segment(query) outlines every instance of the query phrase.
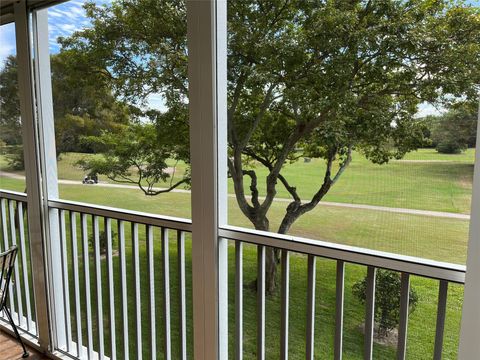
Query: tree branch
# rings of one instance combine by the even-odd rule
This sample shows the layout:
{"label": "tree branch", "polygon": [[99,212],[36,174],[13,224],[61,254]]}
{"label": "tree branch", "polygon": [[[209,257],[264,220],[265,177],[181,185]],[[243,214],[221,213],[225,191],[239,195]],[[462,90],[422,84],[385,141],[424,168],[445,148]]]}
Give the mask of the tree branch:
{"label": "tree branch", "polygon": [[151,196],[157,195],[163,193],[169,192],[173,190],[182,184],[186,183],[191,179],[187,178],[184,178],[168,188],[164,189],[156,190],[154,191],[152,187],[149,187],[148,193],[145,194]]}
{"label": "tree branch", "polygon": [[251,183],[250,188],[252,195],[251,200],[254,207],[254,208],[258,208],[260,207],[259,198],[258,200],[259,194],[257,186],[257,178],[256,174],[254,170],[243,170],[243,175],[248,175],[251,179]]}
{"label": "tree branch", "polygon": [[305,123],[297,123],[296,129],[292,133],[287,139],[284,144],[281,152],[267,177],[267,191],[265,199],[261,206],[263,212],[267,212],[271,205],[276,194],[276,189],[275,189],[279,173],[288,156],[289,153],[294,150],[296,144],[301,138],[310,134],[322,121],[327,116],[328,110],[321,114],[315,119]]}
{"label": "tree branch", "polygon": [[333,178],[331,176],[333,163],[337,154],[337,150],[331,151],[331,153],[327,160],[327,164],[324,177],[324,181],[319,189],[308,203],[302,204],[294,201],[287,206],[287,211],[280,225],[278,232],[281,233],[286,233],[299,217],[315,208],[318,204],[340,177],[351,162],[352,158],[351,154],[352,152],[352,145],[350,145],[347,151],[347,155],[344,161],[340,165],[340,167]]}
{"label": "tree branch", "polygon": [[227,123],[228,129],[228,134],[231,142],[235,147],[238,143],[238,140],[234,122],[233,117],[239,102],[242,90],[247,78],[247,73],[244,71],[242,71],[239,76],[237,80],[237,84],[234,91],[232,100],[232,104],[228,112],[228,119]]}
{"label": "tree branch", "polygon": [[270,104],[271,104],[273,91],[276,85],[275,84],[271,84],[268,89],[266,93],[263,101],[259,111],[257,114],[253,123],[250,127],[244,139],[237,145],[240,151],[242,151],[248,143],[250,139],[264,115]]}
{"label": "tree branch", "polygon": [[243,176],[243,172],[241,166],[241,159],[240,162],[240,166],[238,169],[238,160],[235,160],[236,155],[233,160],[229,157],[227,162],[228,166],[233,182],[235,190],[235,193],[238,205],[242,212],[251,221],[254,209],[251,205],[249,205],[247,200],[245,196],[244,187]]}
{"label": "tree branch", "polygon": [[[279,173],[278,177],[286,189],[295,201],[301,202],[301,200],[297,192],[296,187],[290,185],[285,177],[280,173]],[[254,152],[249,149],[245,149],[247,150],[243,152],[248,156],[259,162],[264,166],[270,171],[271,171],[273,166],[272,163],[265,159],[260,157]]]}
{"label": "tree branch", "polygon": [[332,181],[332,185],[335,184],[340,177],[351,162],[352,158],[351,153],[352,155],[352,145],[349,145],[346,159],[343,161],[338,170]]}

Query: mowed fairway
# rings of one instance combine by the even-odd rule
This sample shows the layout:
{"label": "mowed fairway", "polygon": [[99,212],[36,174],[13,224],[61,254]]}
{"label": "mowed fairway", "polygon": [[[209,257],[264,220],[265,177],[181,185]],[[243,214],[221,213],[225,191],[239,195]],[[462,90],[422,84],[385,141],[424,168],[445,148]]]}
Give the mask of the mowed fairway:
{"label": "mowed fairway", "polygon": [[[358,153],[354,153],[352,163],[339,180],[326,196],[325,201],[384,206],[392,207],[450,212],[468,214],[470,210],[470,201],[473,172],[474,150],[470,149],[464,153],[456,155],[439,154],[433,149],[421,149],[407,154],[403,160],[392,160],[389,164],[379,165],[373,164]],[[306,163],[301,158],[298,162],[286,165],[282,172],[292,186],[296,186],[301,198],[307,201],[317,191],[324,176],[324,160],[313,159]],[[59,179],[82,181],[84,174],[82,170],[74,166],[75,162],[83,158],[97,155],[69,153],[61,155],[58,165]],[[258,184],[260,196],[265,195],[265,167],[255,167],[259,177]],[[277,187],[278,197],[291,198],[280,183]],[[0,170],[10,171],[4,156],[0,156]],[[180,162],[176,167],[176,176],[182,176],[186,166]],[[0,186],[7,189],[8,183],[2,184],[4,180],[0,178]],[[111,182],[105,176],[100,176],[100,181]],[[229,181],[229,192],[233,194],[233,185]],[[176,163],[170,160],[169,165],[173,167]]]}
{"label": "mowed fairway", "polygon": [[[469,214],[474,151],[459,155],[440,155],[431,149],[409,154],[403,161],[393,161],[386,165],[374,165],[356,154],[354,161],[325,200],[338,202],[419,209]],[[373,249],[463,264],[465,260],[469,221],[465,220],[329,206],[320,206],[303,217],[292,227],[291,234]],[[148,198],[140,190],[111,188],[92,185],[70,185],[60,184],[60,198],[71,200],[181,217],[190,218],[190,193],[170,193]],[[411,286],[419,293],[419,303],[409,322],[407,359],[432,359],[438,288],[438,281],[413,277]],[[335,295],[335,261],[320,259],[317,264],[317,283],[315,353],[320,358],[333,358]],[[305,359],[305,341],[307,260],[303,255],[293,254],[291,259],[290,318],[290,359]],[[363,346],[362,324],[364,317],[364,306],[352,295],[351,286],[365,275],[365,267],[348,264],[345,282],[345,310],[344,359],[361,359]],[[247,245],[244,250],[244,337],[245,359],[254,359],[256,355],[256,293],[251,286],[256,277],[256,247]],[[302,198],[306,199],[313,194],[323,176],[321,161],[312,160],[308,163],[300,162],[286,166],[284,173],[298,189]],[[463,290],[461,285],[450,285],[449,290],[444,359],[456,359]],[[267,298],[267,358],[275,359],[279,357],[280,325],[280,297],[278,293]],[[148,295],[148,283],[144,227],[140,227],[140,250],[142,313],[142,331],[145,347],[144,356],[148,357],[149,332]],[[178,354],[178,297],[175,235],[171,232],[170,259],[173,355]],[[157,317],[157,342],[160,359],[163,348],[162,285],[160,237],[157,232],[155,239],[155,285]],[[229,252],[230,351],[233,355],[234,335],[234,253],[231,245]],[[122,354],[121,311],[118,256],[114,256],[115,275],[117,355]],[[134,302],[131,241],[127,240],[128,291],[129,329],[134,330]],[[71,166],[78,154],[65,154],[59,164],[60,178],[81,180],[83,173]],[[192,349],[190,239],[187,235],[187,275],[189,354]],[[105,262],[102,261],[102,279],[106,349],[109,345],[109,319]],[[234,225],[252,227],[239,210],[234,198],[229,198],[229,222]],[[286,202],[275,202],[272,206],[270,216],[272,231],[276,229],[285,211]],[[395,359],[395,347],[376,344],[374,357],[378,359]],[[24,191],[24,180],[0,178],[0,188]],[[93,256],[91,256],[90,268],[93,301],[92,308],[96,309]],[[130,336],[130,355],[135,358],[134,336]],[[287,194],[279,187],[279,197],[287,198]],[[258,167],[259,177],[266,174]],[[129,240],[129,225],[125,232]],[[260,181],[261,193],[265,185]],[[82,294],[82,308],[86,300]],[[85,286],[82,275],[81,286]]]}
{"label": "mowed fairway", "polygon": [[[404,159],[376,166],[358,154],[354,154],[354,159],[339,181],[326,197],[324,201],[437,211],[469,214],[474,154],[473,148],[459,155],[438,154],[434,149],[423,149],[408,154]],[[296,235],[374,249],[463,264],[466,258],[466,248],[468,233],[468,220],[402,214],[371,210],[325,206],[321,205],[299,219],[290,231]],[[183,193],[170,193],[148,198],[138,189],[103,188],[99,186],[60,184],[61,198],[129,209],[190,218],[190,195]],[[296,185],[302,198],[306,199],[313,194],[322,178],[323,162],[319,160],[308,162],[300,161],[286,166],[283,171],[292,185]],[[90,155],[70,153],[63,154],[58,164],[60,179],[81,180],[84,173],[73,164],[81,158]],[[247,219],[240,212],[232,196],[229,200],[229,222],[235,225],[251,227]],[[274,202],[269,215],[272,231],[276,230],[287,206],[287,202]],[[24,191],[24,180],[0,178],[0,188]],[[263,191],[265,171],[258,166],[260,195]],[[278,185],[278,198],[289,198],[280,184]],[[177,171],[181,173],[185,165],[179,164]],[[0,157],[0,165],[6,166],[5,159]]]}

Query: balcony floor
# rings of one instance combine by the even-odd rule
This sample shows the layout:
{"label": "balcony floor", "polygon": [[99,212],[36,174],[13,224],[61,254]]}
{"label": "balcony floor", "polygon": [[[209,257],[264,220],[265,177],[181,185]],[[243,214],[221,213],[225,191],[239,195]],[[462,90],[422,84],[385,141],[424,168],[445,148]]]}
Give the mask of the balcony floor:
{"label": "balcony floor", "polygon": [[[0,359],[5,360],[15,360],[22,359],[22,355],[23,353],[22,348],[19,342],[8,334],[0,330]],[[34,350],[30,348],[27,349],[30,355],[27,359],[32,360],[43,360],[48,358]]]}

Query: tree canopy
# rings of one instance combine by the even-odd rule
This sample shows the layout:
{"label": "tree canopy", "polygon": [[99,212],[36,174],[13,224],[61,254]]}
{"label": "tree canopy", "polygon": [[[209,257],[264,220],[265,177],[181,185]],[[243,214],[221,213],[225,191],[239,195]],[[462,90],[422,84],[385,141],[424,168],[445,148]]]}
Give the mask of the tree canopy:
{"label": "tree canopy", "polygon": [[[93,150],[86,143],[82,142],[82,137],[87,136],[100,135],[102,131],[114,132],[123,124],[127,124],[131,117],[129,110],[125,104],[115,98],[107,84],[98,81],[98,75],[91,72],[91,68],[84,62],[78,53],[65,50],[57,54],[51,55],[51,61],[53,102],[56,136],[57,153],[68,151],[89,152]],[[18,93],[16,56],[8,56],[0,72],[0,137],[7,145],[18,145],[22,143],[20,108]]]}
{"label": "tree canopy", "polygon": [[430,123],[432,144],[439,153],[450,153],[454,154],[464,151],[469,147],[474,147],[476,144],[477,126],[478,106],[477,102],[466,102],[464,103],[456,104],[445,113],[439,116],[432,117],[428,120]]}
{"label": "tree canopy", "polygon": [[20,106],[18,96],[18,83],[17,64],[15,56],[8,56],[5,60],[3,69],[0,72],[0,138],[6,145],[17,145],[22,143],[21,131]]}
{"label": "tree canopy", "polygon": [[[315,207],[335,184],[350,163],[354,150],[376,163],[385,163],[421,146],[424,140],[423,128],[414,116],[420,103],[427,102],[448,105],[462,99],[475,97],[480,78],[480,9],[445,0],[359,1],[248,0],[228,2],[228,136],[229,151],[228,166],[239,208],[257,229],[270,230],[269,211],[277,193],[277,186],[283,186],[292,197],[277,232],[286,233],[298,218]],[[153,180],[163,179],[167,156],[188,161],[188,98],[186,22],[185,5],[182,1],[137,0],[116,2],[101,7],[89,2],[86,7],[93,26],[62,40],[63,50],[81,54],[93,72],[100,75],[119,97],[141,112],[151,94],[161,94],[167,110],[142,113],[158,129],[174,129],[176,143],[167,144],[168,150],[156,152],[164,158],[146,159],[146,164],[157,167]],[[325,168],[318,174],[318,190],[311,199],[301,199],[295,186],[281,173],[284,166],[305,156],[325,159]],[[260,195],[256,166],[267,167],[266,192]],[[271,253],[267,260],[269,290],[273,289],[274,259]],[[99,169],[108,174],[117,171],[116,162],[108,169],[109,156]],[[150,147],[164,148],[156,136],[150,136]],[[115,154],[117,147],[111,143],[108,154]],[[86,164],[93,168],[98,164]]]}

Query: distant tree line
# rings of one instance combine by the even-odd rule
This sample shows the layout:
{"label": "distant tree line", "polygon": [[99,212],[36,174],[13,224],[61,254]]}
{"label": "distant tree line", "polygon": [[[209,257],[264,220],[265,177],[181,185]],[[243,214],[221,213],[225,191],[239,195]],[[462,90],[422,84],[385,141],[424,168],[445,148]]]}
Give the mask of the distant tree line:
{"label": "distant tree line", "polygon": [[[128,107],[114,97],[111,90],[105,84],[94,80],[91,71],[82,60],[79,54],[74,54],[70,51],[66,50],[51,56],[51,71],[57,154],[64,152],[77,152],[88,153],[94,150],[89,142],[83,141],[85,136],[99,136],[104,131],[115,133],[128,124],[131,115]],[[0,72],[0,144],[10,147],[8,157],[11,166],[16,169],[23,169],[23,158],[22,137],[17,75],[17,59],[12,55],[7,57]]]}
{"label": "distant tree line", "polygon": [[458,154],[469,148],[475,147],[476,143],[478,111],[478,105],[475,100],[470,102],[463,102],[453,106],[441,115],[435,116],[430,115],[425,117],[420,120],[424,125],[424,132],[426,140],[425,146],[435,148],[439,153],[454,154]]}

